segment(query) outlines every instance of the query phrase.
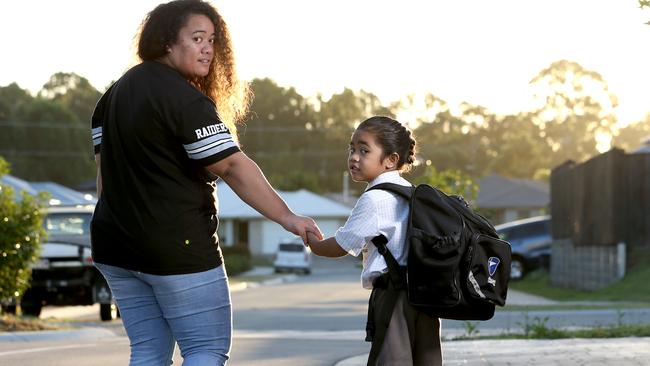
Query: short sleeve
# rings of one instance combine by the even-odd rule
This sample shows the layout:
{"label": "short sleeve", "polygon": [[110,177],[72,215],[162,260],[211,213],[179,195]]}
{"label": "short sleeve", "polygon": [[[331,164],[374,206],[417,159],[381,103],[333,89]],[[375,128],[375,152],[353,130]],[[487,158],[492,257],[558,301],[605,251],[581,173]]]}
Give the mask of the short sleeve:
{"label": "short sleeve", "polygon": [[338,229],[335,234],[336,241],[342,249],[354,256],[358,256],[367,243],[373,238],[379,234],[378,217],[376,206],[370,198],[368,194],[363,194],[357,202],[344,226]]}
{"label": "short sleeve", "polygon": [[241,150],[224,122],[221,121],[214,105],[207,97],[198,99],[187,106],[181,111],[180,124],[178,131],[179,137],[189,158],[201,165],[206,166],[223,159],[232,154]]}
{"label": "short sleeve", "polygon": [[100,151],[102,139],[102,133],[104,116],[106,112],[108,103],[113,86],[111,86],[102,96],[96,105],[91,118],[91,132],[94,150],[94,154],[98,154]]}

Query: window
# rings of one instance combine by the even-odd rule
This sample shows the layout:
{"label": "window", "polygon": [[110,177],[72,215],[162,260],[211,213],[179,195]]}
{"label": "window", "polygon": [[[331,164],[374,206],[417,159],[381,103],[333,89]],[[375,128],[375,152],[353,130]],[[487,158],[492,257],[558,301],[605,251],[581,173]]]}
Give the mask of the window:
{"label": "window", "polygon": [[288,244],[279,244],[279,249],[280,251],[291,252],[302,252],[304,247],[304,245],[300,244],[292,244],[286,243]]}
{"label": "window", "polygon": [[44,227],[48,235],[90,235],[90,226],[91,214],[66,213],[64,214],[48,214],[44,220]]}

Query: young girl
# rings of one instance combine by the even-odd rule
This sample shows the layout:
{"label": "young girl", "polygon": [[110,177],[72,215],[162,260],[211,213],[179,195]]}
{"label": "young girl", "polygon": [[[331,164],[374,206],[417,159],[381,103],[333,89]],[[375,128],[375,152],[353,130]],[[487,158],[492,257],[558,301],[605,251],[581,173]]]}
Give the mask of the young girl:
{"label": "young girl", "polygon": [[[368,316],[368,340],[373,342],[367,365],[442,365],[439,319],[431,317],[412,307],[408,302],[405,290],[400,290],[395,306],[391,309],[387,301],[387,291],[395,290],[387,285],[387,263],[370,240],[382,234],[389,240],[387,246],[401,267],[407,264],[406,232],[409,208],[408,202],[395,194],[381,190],[366,190],[359,199],[345,225],[337,230],[335,236],[319,241],[313,235],[309,235],[309,245],[316,255],[330,257],[341,257],[347,254],[356,256],[363,252],[363,268],[361,276],[363,288],[371,289]],[[390,117],[374,116],[362,122],[353,133],[349,148],[348,167],[353,181],[367,182],[369,188],[381,183],[391,183],[407,186],[412,185],[399,175],[401,171],[408,171],[415,159],[415,141],[408,129]],[[387,324],[385,335],[375,337],[375,327],[378,335]]]}

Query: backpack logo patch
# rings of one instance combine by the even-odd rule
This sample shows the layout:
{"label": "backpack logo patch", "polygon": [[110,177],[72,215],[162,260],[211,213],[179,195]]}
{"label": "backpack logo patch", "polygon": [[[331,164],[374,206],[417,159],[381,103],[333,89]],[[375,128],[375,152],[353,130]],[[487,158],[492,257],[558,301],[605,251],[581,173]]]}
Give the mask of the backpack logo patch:
{"label": "backpack logo patch", "polygon": [[488,264],[489,276],[493,276],[496,271],[497,268],[500,263],[500,259],[496,257],[490,257],[488,260]]}

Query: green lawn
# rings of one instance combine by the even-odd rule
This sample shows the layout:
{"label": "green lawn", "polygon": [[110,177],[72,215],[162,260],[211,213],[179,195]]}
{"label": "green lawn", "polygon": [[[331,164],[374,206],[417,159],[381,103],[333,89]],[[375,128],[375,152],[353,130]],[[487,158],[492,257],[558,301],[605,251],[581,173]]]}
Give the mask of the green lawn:
{"label": "green lawn", "polygon": [[639,325],[622,325],[605,328],[600,327],[576,330],[567,330],[551,328],[547,327],[543,324],[533,324],[525,333],[506,333],[495,335],[480,335],[480,333],[467,334],[459,337],[454,338],[454,340],[483,339],[552,339],[575,338],[609,338],[632,337],[650,337],[650,325],[645,324]]}
{"label": "green lawn", "polygon": [[543,271],[532,272],[522,280],[510,282],[509,288],[559,301],[616,301],[650,303],[650,264],[647,262],[640,263],[630,270],[623,279],[605,288],[591,292],[555,287],[551,286],[548,273]]}

